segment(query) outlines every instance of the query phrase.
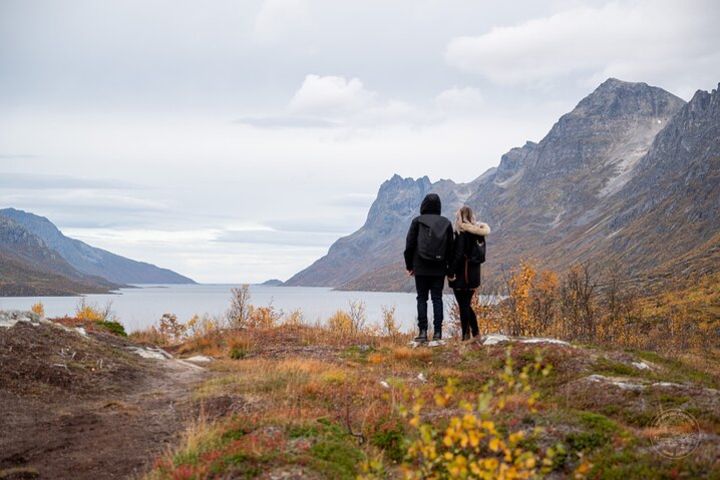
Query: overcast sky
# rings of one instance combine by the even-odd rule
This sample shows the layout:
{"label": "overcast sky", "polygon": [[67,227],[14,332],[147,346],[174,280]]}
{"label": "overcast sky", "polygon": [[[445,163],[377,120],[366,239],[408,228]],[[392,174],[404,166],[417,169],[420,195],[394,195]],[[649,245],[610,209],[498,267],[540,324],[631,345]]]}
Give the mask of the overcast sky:
{"label": "overcast sky", "polygon": [[67,234],[117,253],[168,267],[204,282],[260,281],[273,277],[285,279],[323,254],[335,239],[360,227],[381,182],[394,174],[469,181],[497,164],[502,153],[529,140],[539,141],[555,121],[608,77],[651,83],[689,100],[696,89],[714,89],[720,80],[720,4],[716,1],[597,1],[359,0],[191,0],[0,0],[0,206],[11,206],[47,216]]}

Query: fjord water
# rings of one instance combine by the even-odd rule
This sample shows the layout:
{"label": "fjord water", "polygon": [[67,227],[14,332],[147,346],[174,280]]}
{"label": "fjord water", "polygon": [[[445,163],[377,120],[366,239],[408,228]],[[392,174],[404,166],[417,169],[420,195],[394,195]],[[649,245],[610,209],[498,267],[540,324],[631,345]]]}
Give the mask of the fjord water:
{"label": "fjord water", "polygon": [[[135,288],[120,289],[116,294],[96,294],[84,296],[87,302],[101,307],[112,301],[112,310],[129,331],[143,329],[156,323],[164,313],[174,313],[183,323],[196,314],[223,315],[230,305],[231,289],[239,285],[207,285],[140,285]],[[368,324],[377,324],[381,322],[382,306],[396,307],[396,319],[404,330],[408,330],[415,325],[416,311],[414,294],[394,292],[348,292],[316,287],[282,287],[250,285],[251,303],[257,306],[271,306],[286,313],[298,308],[302,310],[306,322],[324,321],[338,309],[348,309],[349,301],[360,300],[366,303]],[[22,309],[27,310],[36,302],[43,302],[47,318],[72,314],[82,297],[0,297],[0,310]],[[450,298],[446,297],[446,311],[450,304]]]}

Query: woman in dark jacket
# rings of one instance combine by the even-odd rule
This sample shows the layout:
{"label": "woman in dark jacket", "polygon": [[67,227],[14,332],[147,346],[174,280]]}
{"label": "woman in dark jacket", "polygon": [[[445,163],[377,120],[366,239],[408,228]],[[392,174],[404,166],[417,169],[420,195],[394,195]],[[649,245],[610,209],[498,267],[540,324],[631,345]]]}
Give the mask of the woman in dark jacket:
{"label": "woman in dark jacket", "polygon": [[471,333],[473,337],[479,335],[479,330],[476,315],[472,307],[472,298],[480,284],[480,274],[481,264],[485,259],[485,236],[491,232],[488,225],[484,223],[476,223],[474,214],[469,206],[463,206],[457,212],[454,227],[456,233],[454,239],[454,252],[449,279],[449,284],[453,291],[459,307],[462,333],[462,340],[468,340]]}

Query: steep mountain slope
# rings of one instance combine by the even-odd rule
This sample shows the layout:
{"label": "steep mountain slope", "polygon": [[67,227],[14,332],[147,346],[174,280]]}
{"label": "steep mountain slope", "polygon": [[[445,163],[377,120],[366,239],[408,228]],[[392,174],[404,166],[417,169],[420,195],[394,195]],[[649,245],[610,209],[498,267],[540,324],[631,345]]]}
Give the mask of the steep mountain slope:
{"label": "steep mountain slope", "polygon": [[[524,258],[534,258],[544,266],[561,270],[579,261],[597,259],[606,264],[617,257],[609,253],[606,241],[612,233],[604,222],[610,212],[616,210],[617,197],[632,186],[627,184],[646,168],[640,164],[656,136],[684,106],[684,101],[663,90],[640,83],[631,83],[609,79],[560,119],[537,145],[530,143],[503,156],[498,173],[480,186],[467,203],[495,227],[491,242],[494,257],[486,269],[488,280],[499,279],[502,271],[513,266]],[[643,244],[647,239],[641,236],[632,240]],[[633,263],[626,263],[629,270],[634,268]]]}
{"label": "steep mountain slope", "polygon": [[15,209],[11,208],[0,210],[0,217],[8,218],[21,225],[38,238],[51,250],[55,252],[76,270],[88,275],[101,277],[110,282],[122,284],[161,283],[194,283],[193,280],[167,269],[160,268],[150,264],[131,260],[98,248],[92,247],[80,241],[66,237],[59,229],[46,218]]}
{"label": "steep mountain slope", "polygon": [[720,234],[720,93],[714,89],[711,93],[699,92],[678,111],[654,139],[646,155],[639,159],[635,167],[624,174],[626,181],[614,194],[603,196],[601,191],[596,205],[550,231],[548,238],[557,230],[563,232],[553,241],[537,247],[538,256],[554,267],[562,269],[579,260],[601,265],[610,263],[616,271],[641,280],[657,280],[661,278],[684,279],[690,274],[713,272],[717,269]]}
{"label": "steep mountain slope", "polygon": [[[610,249],[618,254],[623,263],[663,273],[675,270],[675,274],[685,275],[690,272],[709,272],[719,265],[713,261],[720,246],[720,86],[711,92],[698,91],[687,105],[682,108],[656,137],[648,153],[638,164],[636,174],[612,201],[608,201],[606,223],[612,236]],[[635,238],[644,238],[644,242],[636,242]]]}
{"label": "steep mountain slope", "polygon": [[69,265],[59,254],[47,248],[45,244],[21,225],[8,218],[0,217],[0,295],[20,295],[24,296],[43,295],[66,295],[80,292],[91,293],[105,292],[118,286],[103,279],[82,274]]}
{"label": "steep mountain slope", "polygon": [[[717,258],[702,254],[702,248],[712,248],[720,228],[717,212],[720,195],[718,160],[720,156],[718,93],[699,92],[688,104],[666,91],[640,83],[629,83],[610,78],[559,120],[539,143],[530,142],[503,155],[500,164],[469,184],[455,185],[446,180],[435,184],[423,182],[423,189],[407,188],[414,180],[394,178],[393,198],[402,198],[410,192],[409,213],[392,219],[403,224],[384,232],[373,227],[396,212],[398,206],[381,193],[389,187],[387,181],[372,208],[376,217],[357,232],[337,242],[324,258],[289,280],[293,284],[308,284],[305,280],[346,289],[411,289],[412,281],[404,277],[401,258],[403,234],[424,192],[439,192],[451,212],[461,201],[470,205],[493,227],[484,279],[497,282],[505,270],[524,258],[535,258],[542,266],[561,270],[578,261],[590,261],[602,266],[615,265],[629,275],[660,275],[683,257],[687,268],[698,265],[697,258]],[[340,278],[324,267],[338,262],[347,274]],[[355,239],[372,237],[373,249],[359,247]]]}

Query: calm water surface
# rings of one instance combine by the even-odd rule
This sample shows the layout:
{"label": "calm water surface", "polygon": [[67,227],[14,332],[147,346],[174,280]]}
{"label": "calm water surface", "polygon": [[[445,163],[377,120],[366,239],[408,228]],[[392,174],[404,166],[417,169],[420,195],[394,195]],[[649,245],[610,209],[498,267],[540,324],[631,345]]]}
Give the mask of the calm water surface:
{"label": "calm water surface", "polygon": [[[223,315],[230,305],[231,289],[238,285],[143,285],[136,288],[121,289],[115,294],[89,295],[85,296],[87,303],[103,306],[112,301],[112,309],[129,331],[145,328],[156,323],[163,314],[169,312],[176,314],[181,321],[186,321],[195,314]],[[325,320],[338,309],[347,309],[350,300],[362,300],[366,304],[368,323],[380,323],[383,306],[396,307],[396,318],[403,328],[408,330],[415,326],[416,311],[414,294],[391,292],[352,292],[334,291],[328,288],[302,287],[278,287],[254,285],[250,287],[251,303],[257,306],[270,305],[286,313],[299,307],[304,313],[305,321]],[[35,302],[42,301],[47,316],[52,317],[72,314],[81,297],[0,297],[0,309],[29,309]],[[446,311],[451,303],[446,295]]]}

